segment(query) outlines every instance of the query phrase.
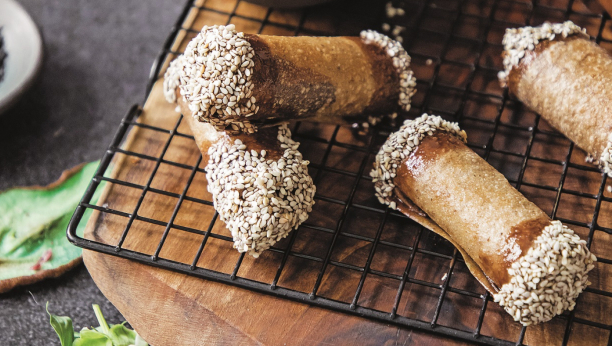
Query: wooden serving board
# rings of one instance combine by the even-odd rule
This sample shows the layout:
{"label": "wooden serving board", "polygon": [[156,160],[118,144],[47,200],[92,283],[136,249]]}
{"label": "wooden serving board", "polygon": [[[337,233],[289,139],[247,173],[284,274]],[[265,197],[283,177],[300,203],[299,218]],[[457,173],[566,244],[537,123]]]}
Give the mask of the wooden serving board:
{"label": "wooden serving board", "polygon": [[[283,299],[142,264],[125,259],[85,250],[83,257],[89,272],[100,289],[145,340],[156,346],[180,345],[387,345],[408,344],[462,345],[459,341]],[[359,178],[359,172],[369,172],[373,157],[361,151],[346,150],[347,146],[368,147],[373,139],[378,146],[383,139],[357,135],[348,128],[303,123],[300,128],[303,155],[314,163],[310,169],[320,196],[307,224],[297,231],[291,251],[315,257],[324,258],[332,236],[316,229],[336,229],[344,205],[329,201],[340,200],[349,204],[341,231],[372,239],[377,237],[377,228],[384,216],[384,228],[378,234],[380,240],[426,250],[412,255],[410,251],[379,244],[372,259],[371,270],[401,276],[411,256],[415,258],[409,277],[427,284],[407,283],[398,306],[397,315],[430,322],[437,306],[441,284],[452,267],[451,287],[481,294],[485,292],[460,261],[452,261],[453,247],[440,238],[395,214],[376,213],[353,207],[352,203],[380,209],[370,182]],[[156,158],[168,147],[162,159],[190,166],[197,165],[200,153],[191,139],[175,135],[169,142],[169,134],[148,129],[147,125],[172,131],[181,117],[163,98],[161,80],[155,84],[138,121],[146,127],[133,127],[121,147],[125,150]],[[346,265],[329,265],[323,275],[318,296],[350,303],[362,274],[345,266],[363,267],[372,249],[372,242],[340,234],[332,254],[331,261]],[[155,161],[117,153],[106,176],[144,186],[150,178],[152,189],[181,194],[190,178],[192,171],[162,162],[154,174]],[[214,207],[186,200],[179,205],[178,198],[150,191],[145,194],[137,215],[167,224],[178,205],[174,225],[205,231],[215,216]],[[575,318],[598,322],[601,329],[573,322],[569,338],[569,345],[605,345],[610,341],[612,298],[586,292],[576,309]],[[481,299],[448,292],[442,306],[437,324],[473,332],[480,316]],[[527,185],[520,190],[549,213],[556,196],[553,192],[531,188],[535,185],[558,186],[559,169],[531,160],[523,178]],[[159,254],[160,258],[187,264],[192,263],[204,238],[202,234],[171,228]],[[398,288],[398,280],[368,274],[357,305],[382,311],[391,311]],[[290,256],[277,286],[305,292],[310,292],[321,266],[321,262]],[[230,274],[240,256],[227,241],[210,236],[196,266]],[[128,221],[126,217],[96,211],[86,227],[85,238],[116,246]],[[165,227],[135,219],[121,248],[152,255],[156,250]],[[480,334],[517,341],[522,327],[494,303],[489,302]],[[235,8],[235,1],[202,1],[190,12],[183,26],[197,30],[206,24],[225,24],[229,17],[220,13]],[[269,283],[273,281],[282,257],[281,253],[266,251],[258,260],[246,256],[237,273],[238,277]],[[143,191],[129,186],[107,183],[98,205],[131,214]],[[557,318],[548,323],[527,329],[523,342],[532,345],[560,345],[563,339],[568,319]],[[593,202],[571,194],[563,196],[555,215],[589,222],[592,217]],[[533,155],[564,159],[569,141],[555,137],[538,138],[532,150]],[[564,182],[566,188],[596,193],[601,180],[600,173],[587,174],[570,169]],[[592,278],[592,288],[612,291],[612,266],[599,263]],[[197,171],[186,193],[187,196],[210,201],[204,173]],[[495,144],[516,152],[526,138],[500,129]],[[599,232],[592,248],[597,255],[609,256],[612,251],[612,235]],[[491,133],[466,121],[465,126],[472,144],[486,143]],[[516,175],[518,163],[492,157],[491,163],[510,178]],[[417,78],[425,79],[431,70],[430,61],[412,59]],[[267,9],[241,2],[238,10],[252,17],[266,16]],[[259,25],[237,17],[231,20],[240,31],[258,31]],[[612,202],[600,208],[599,224],[612,225]],[[182,51],[193,34],[181,30],[172,50]],[[221,237],[231,236],[221,221],[216,220],[210,232]],[[323,160],[324,143],[332,138],[347,145],[332,148]],[[486,103],[471,107],[469,101],[463,113],[488,112]],[[292,24],[297,17],[290,11],[273,20]],[[330,28],[330,19],[322,14],[317,29]],[[272,34],[291,34],[280,25],[267,30]],[[571,162],[582,162],[584,153],[575,150]],[[188,126],[181,121],[176,132],[190,134]],[[447,258],[427,255],[427,249],[446,254]],[[280,250],[290,246],[287,238],[276,245]],[[520,119],[530,118],[526,110],[519,109]],[[357,191],[347,200],[352,184],[357,184]],[[585,238],[590,230],[574,227]],[[445,72],[460,81],[465,75]],[[316,163],[332,169],[316,169]],[[333,170],[355,173],[339,174]]]}

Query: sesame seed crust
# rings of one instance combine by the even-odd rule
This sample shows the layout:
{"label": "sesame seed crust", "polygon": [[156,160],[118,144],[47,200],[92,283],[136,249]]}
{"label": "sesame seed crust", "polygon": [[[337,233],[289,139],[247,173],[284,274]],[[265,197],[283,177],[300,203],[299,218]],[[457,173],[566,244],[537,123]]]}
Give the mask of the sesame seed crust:
{"label": "sesame seed crust", "polygon": [[177,101],[176,96],[176,90],[180,84],[180,72],[183,68],[184,64],[184,59],[183,55],[179,55],[177,58],[171,61],[164,75],[163,89],[163,93],[166,100],[170,103],[174,103]]}
{"label": "sesame seed crust", "polygon": [[587,36],[586,29],[582,29],[571,21],[552,24],[547,22],[537,27],[508,28],[505,33],[502,42],[504,46],[504,55],[503,60],[504,70],[498,73],[498,78],[502,86],[506,86],[510,72],[513,68],[518,66],[520,61],[525,55],[526,50],[534,50],[536,45],[541,41],[546,40],[554,40],[557,35],[561,35],[561,37],[566,38],[571,35],[581,34]]}
{"label": "sesame seed crust", "polygon": [[252,96],[253,86],[251,81],[254,64],[253,60],[254,52],[250,44],[244,37],[244,33],[236,31],[233,24],[225,26],[220,25],[210,26],[204,26],[199,34],[191,40],[185,51],[182,65],[172,73],[179,73],[180,91],[188,102],[194,118],[202,122],[209,122],[218,130],[226,130],[232,133],[254,133],[257,129],[246,119],[258,112],[257,100]]}
{"label": "sesame seed crust", "polygon": [[365,30],[360,33],[361,40],[366,44],[375,44],[382,48],[392,58],[394,66],[399,76],[399,96],[398,103],[403,111],[409,111],[411,106],[411,98],[416,92],[416,80],[411,69],[409,68],[411,59],[407,52],[404,49],[401,43],[373,30]]}
{"label": "sesame seed crust", "polygon": [[291,230],[295,229],[308,218],[314,204],[314,196],[316,189],[306,167],[310,162],[303,159],[301,153],[297,150],[299,143],[292,140],[290,131],[285,123],[279,127],[277,138],[284,149],[282,157],[275,161],[266,159],[266,150],[259,152],[250,149],[237,138],[232,144],[220,140],[208,149],[209,159],[207,168],[208,191],[212,194],[214,206],[230,231],[234,241],[234,247],[240,252],[246,252],[255,257],[278,241],[286,237]]}
{"label": "sesame seed crust", "polygon": [[392,180],[396,177],[396,172],[402,161],[408,157],[412,152],[426,136],[430,136],[437,131],[444,131],[456,136],[464,142],[466,142],[466,135],[464,131],[460,129],[457,123],[449,122],[438,116],[431,116],[426,113],[421,116],[413,120],[406,120],[399,130],[390,135],[377,154],[373,169],[370,173],[375,185],[376,195],[381,203],[387,205],[393,209],[396,209],[396,202],[392,200],[393,192],[395,185]]}
{"label": "sesame seed crust", "polygon": [[587,273],[593,269],[596,258],[588,249],[586,242],[559,221],[552,221],[536,239],[527,253],[521,257],[508,269],[511,279],[509,283],[503,285],[497,294],[493,295],[494,301],[500,304],[515,320],[526,326],[547,321],[566,310],[573,310],[578,296],[590,284]]}

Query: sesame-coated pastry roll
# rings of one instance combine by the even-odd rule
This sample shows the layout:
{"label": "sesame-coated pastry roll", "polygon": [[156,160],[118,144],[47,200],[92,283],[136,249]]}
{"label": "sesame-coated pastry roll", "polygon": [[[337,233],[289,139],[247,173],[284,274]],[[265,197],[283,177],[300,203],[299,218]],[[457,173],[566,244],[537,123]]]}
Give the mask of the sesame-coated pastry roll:
{"label": "sesame-coated pastry roll", "polygon": [[468,268],[499,304],[519,322],[528,325],[546,321],[568,309],[573,309],[577,297],[589,283],[586,275],[594,266],[595,258],[586,247],[586,242],[558,221],[551,221],[547,215],[508,183],[504,176],[465,145],[466,136],[456,123],[450,123],[437,116],[424,115],[416,119],[406,121],[399,131],[391,134],[377,155],[371,175],[375,184],[376,194],[380,201],[401,212],[452,242],[463,256]]}
{"label": "sesame-coated pastry roll", "polygon": [[546,23],[538,27],[526,27],[518,29],[507,29],[503,41],[505,50],[503,54],[505,71],[500,72],[499,77],[502,85],[507,85],[509,89],[518,99],[537,112],[549,123],[589,154],[589,159],[595,161],[607,173],[612,173],[612,58],[608,52],[590,40],[583,29],[568,21],[564,23],[554,24]]}
{"label": "sesame-coated pastry roll", "polygon": [[[237,131],[252,133],[260,127],[294,119],[311,119],[315,121],[341,124],[345,118],[364,114],[375,115],[394,113],[399,109],[408,110],[416,82],[409,68],[410,58],[399,43],[374,31],[363,31],[360,37],[293,37],[246,34],[236,31],[234,25],[205,27],[188,45],[184,54],[185,59],[175,80],[166,79],[167,83],[179,86],[181,95],[187,100],[192,114],[198,121],[210,123],[219,130]],[[174,97],[171,87],[165,86],[167,97]]]}
{"label": "sesame-coated pastry roll", "polygon": [[315,186],[308,172],[309,161],[303,159],[302,154],[297,150],[299,143],[292,140],[290,132],[286,124],[265,128],[253,134],[232,134],[227,131],[217,131],[211,124],[196,121],[191,115],[187,102],[176,91],[177,95],[169,100],[178,104],[188,123],[205,162],[207,161],[206,176],[208,183],[208,191],[212,194],[214,206],[220,217],[232,234],[235,248],[240,252],[246,252],[255,257],[281,239],[307,219],[314,203]]}

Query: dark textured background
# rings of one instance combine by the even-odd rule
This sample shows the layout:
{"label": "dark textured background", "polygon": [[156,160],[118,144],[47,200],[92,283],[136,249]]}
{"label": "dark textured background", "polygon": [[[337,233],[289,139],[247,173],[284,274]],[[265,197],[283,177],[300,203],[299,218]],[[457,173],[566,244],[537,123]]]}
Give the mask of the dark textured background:
{"label": "dark textured background", "polygon": [[[95,1],[73,0],[20,0],[39,26],[45,43],[45,61],[39,80],[17,105],[0,117],[0,190],[15,186],[44,185],[56,180],[62,171],[83,162],[98,160],[109,143],[124,114],[133,103],[142,102],[151,65],[184,4],[184,1],[160,0],[113,0]],[[60,345],[57,337],[49,324],[43,305],[48,301],[53,312],[72,317],[78,328],[97,323],[90,304],[98,302],[110,323],[117,323],[123,320],[122,316],[103,296],[93,282],[83,265],[60,278],[21,288],[0,296],[0,345]]]}

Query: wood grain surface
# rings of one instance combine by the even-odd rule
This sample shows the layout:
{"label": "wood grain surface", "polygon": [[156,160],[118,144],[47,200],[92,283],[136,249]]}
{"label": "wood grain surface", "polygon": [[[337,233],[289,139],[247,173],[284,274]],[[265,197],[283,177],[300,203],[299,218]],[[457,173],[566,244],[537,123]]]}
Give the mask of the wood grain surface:
{"label": "wood grain surface", "polygon": [[[317,201],[309,220],[295,232],[294,238],[281,241],[275,247],[282,251],[291,246],[291,252],[308,256],[289,256],[277,286],[310,293],[321,269],[321,262],[311,258],[324,258],[335,229],[339,234],[316,295],[347,303],[352,301],[363,274],[362,267],[372,261],[356,305],[385,312],[391,311],[398,291],[399,281],[409,262],[414,261],[407,274],[411,280],[402,290],[397,312],[399,316],[431,322],[436,311],[441,288],[448,284],[449,289],[442,302],[436,324],[471,332],[477,327],[485,291],[470,274],[449,243],[395,212],[386,213],[374,197],[372,183],[365,178],[372,165],[374,151],[384,140],[383,136],[361,135],[346,127],[302,123],[296,136],[305,158],[311,161],[310,172],[317,185]],[[458,341],[324,309],[185,275],[90,251],[84,251],[84,261],[98,287],[142,336],[152,345],[405,345],[462,345]],[[493,98],[469,97],[464,106],[462,123],[472,147],[513,182],[520,180],[522,193],[551,215],[588,224],[593,221],[593,211],[599,202],[599,226],[612,227],[612,203],[588,198],[598,193],[602,178],[601,173],[568,168],[553,162],[565,160],[571,142],[553,134],[544,121],[533,124],[540,131],[532,140],[529,135],[506,127],[492,129],[470,118],[494,116],[499,106]],[[231,246],[230,234],[221,221],[215,220],[201,256],[197,256],[208,226],[216,216],[212,206],[178,198],[150,191],[145,194],[137,214],[164,224],[170,221],[174,210],[178,210],[159,254],[161,258],[200,267],[231,274],[240,256]],[[158,158],[168,143],[163,161],[152,177],[155,161],[117,153],[106,176],[144,186],[152,176],[151,188],[181,195],[191,175],[191,170],[166,163],[172,161],[188,166],[197,165],[200,154],[194,142],[188,138],[134,126],[122,146],[125,150]],[[610,341],[612,297],[588,291],[582,295],[573,316],[569,336],[569,345],[606,345]],[[153,89],[137,122],[172,131],[180,117],[173,106],[164,101],[159,80]],[[95,212],[87,226],[85,238],[116,246],[129,219],[111,213]],[[154,255],[164,232],[165,226],[134,220],[121,248]],[[522,327],[493,302],[488,302],[480,334],[517,342]],[[245,256],[237,273],[238,277],[272,283],[282,259],[282,252],[266,251],[258,260]],[[561,345],[568,322],[567,313],[545,324],[527,328],[523,342],[530,345]],[[200,1],[199,5],[215,11],[193,8],[184,26],[197,29],[206,24],[225,24],[229,18],[224,12],[234,9],[235,1]],[[108,183],[98,205],[128,213],[133,212],[142,190],[127,186]],[[415,98],[415,109],[421,109],[425,99],[443,109],[451,108],[456,97],[454,90],[439,91],[429,96],[421,87]],[[612,292],[612,265],[599,262],[591,277],[593,289]],[[500,121],[518,126],[533,123],[536,115],[513,102]],[[211,201],[204,173],[197,170],[185,195]],[[597,230],[591,250],[597,255],[609,258],[612,251],[612,235]],[[413,57],[413,67],[418,80],[428,80],[436,71],[426,58]],[[469,70],[441,70],[441,78],[460,85],[469,75]],[[499,86],[476,77],[471,87],[483,93],[502,94]],[[531,140],[531,156],[549,160],[529,160],[524,174],[520,177],[521,158],[506,153],[523,152]],[[252,17],[265,16],[268,10],[242,1],[237,9]],[[231,21],[241,30],[251,32],[259,30],[259,23],[235,17]],[[294,24],[299,16],[292,12],[279,12],[273,20]],[[182,30],[172,49],[181,51],[192,34]],[[320,20],[305,23],[319,29],[328,27],[331,20],[321,13]],[[485,53],[484,60],[496,66],[502,64],[494,51]],[[569,161],[584,165],[584,153],[574,149]],[[491,131],[497,131],[492,145],[500,150],[487,153],[482,147],[490,141]],[[269,33],[290,34],[283,26],[265,26]],[[580,226],[572,226],[585,239],[591,230]],[[190,134],[187,124],[180,122],[177,132]],[[595,321],[599,327],[588,326],[580,321]],[[471,53],[459,50],[462,59],[468,59]],[[557,195],[556,189],[561,183],[565,192]],[[559,182],[563,170],[567,177]],[[552,209],[558,197],[558,209]],[[187,228],[201,231],[188,233]]]}

